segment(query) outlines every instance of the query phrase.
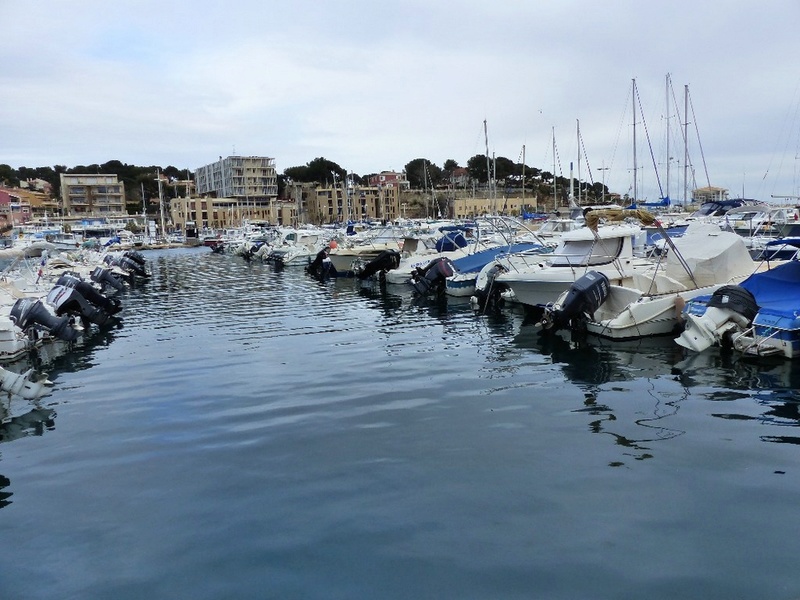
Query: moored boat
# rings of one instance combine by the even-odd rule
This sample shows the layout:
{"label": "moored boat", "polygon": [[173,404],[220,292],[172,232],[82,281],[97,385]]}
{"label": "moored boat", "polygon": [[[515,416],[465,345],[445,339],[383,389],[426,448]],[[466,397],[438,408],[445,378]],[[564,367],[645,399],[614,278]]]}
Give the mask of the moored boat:
{"label": "moored boat", "polygon": [[765,271],[755,273],[736,286],[725,286],[709,296],[697,297],[687,304],[684,310],[686,321],[685,330],[675,339],[678,344],[692,351],[701,352],[712,346],[727,347],[747,357],[766,357],[775,356],[791,359],[800,358],[800,260],[791,260]]}
{"label": "moored boat", "polygon": [[591,271],[578,280],[554,304],[543,307],[542,326],[548,329],[564,327],[613,340],[623,340],[674,334],[682,328],[682,310],[686,302],[698,296],[710,294],[720,287],[743,281],[760,265],[753,262],[741,237],[733,233],[720,231],[718,226],[709,224],[697,224],[689,227],[684,235],[670,240],[669,250],[650,269],[634,275],[626,285],[612,285],[603,272]]}

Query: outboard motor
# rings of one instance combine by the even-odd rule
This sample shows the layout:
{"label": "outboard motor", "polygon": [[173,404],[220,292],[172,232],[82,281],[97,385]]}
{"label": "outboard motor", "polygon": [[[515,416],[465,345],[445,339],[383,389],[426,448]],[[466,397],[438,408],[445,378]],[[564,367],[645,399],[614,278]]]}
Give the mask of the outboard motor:
{"label": "outboard motor", "polygon": [[140,252],[132,250],[128,250],[123,252],[123,256],[129,258],[134,261],[138,263],[140,266],[144,267],[146,264],[146,260],[144,256]]}
{"label": "outboard motor", "polygon": [[314,259],[306,268],[306,272],[310,275],[321,281],[327,280],[331,275],[335,275],[335,270],[329,257],[329,247],[325,247],[318,252]]}
{"label": "outboard motor", "polygon": [[759,310],[759,307],[752,293],[744,287],[736,285],[726,285],[715,290],[707,304],[708,307],[723,308],[731,310],[743,316],[747,321],[752,322]]}
{"label": "outboard motor", "polygon": [[16,301],[10,312],[10,318],[18,327],[24,331],[34,328],[42,329],[48,331],[52,336],[65,341],[73,341],[78,338],[79,332],[73,328],[71,319],[67,316],[54,316],[40,300],[31,298],[21,298]]}
{"label": "outboard motor", "polygon": [[150,276],[145,270],[143,265],[136,260],[127,256],[121,256],[117,261],[118,266],[132,274],[144,278],[149,278]]}
{"label": "outboard motor", "polygon": [[111,299],[103,295],[93,286],[79,277],[65,273],[56,281],[56,285],[74,288],[89,302],[95,306],[103,309],[109,316],[117,313],[122,309],[122,305],[119,299],[115,298]]}
{"label": "outboard motor", "polygon": [[592,317],[594,313],[603,303],[607,298],[610,292],[610,285],[607,275],[597,271],[590,271],[576,280],[562,298],[559,304],[546,307],[540,323],[544,329],[551,329],[556,330],[568,326],[576,319],[581,319],[587,316]]}
{"label": "outboard motor", "polygon": [[17,395],[28,400],[34,400],[40,398],[49,392],[54,384],[46,378],[41,376],[32,369],[27,370],[23,373],[17,373],[0,367],[0,390],[12,394]]}
{"label": "outboard motor", "polygon": [[124,290],[124,284],[110,269],[98,266],[91,272],[90,276],[91,280],[100,285],[102,289],[112,288],[118,292]]}
{"label": "outboard motor", "polygon": [[357,277],[362,280],[366,279],[379,272],[383,277],[387,271],[398,268],[400,262],[401,256],[397,250],[389,249],[381,252],[375,258],[364,265],[359,271]]}
{"label": "outboard motor", "polygon": [[507,271],[503,266],[496,262],[490,268],[479,274],[476,283],[475,293],[470,299],[471,306],[476,310],[484,310],[488,308],[496,309],[502,305],[502,292],[506,289],[506,285],[496,283],[497,276]]}
{"label": "outboard motor", "polygon": [[700,352],[716,344],[730,348],[732,344],[732,339],[735,334],[740,333],[749,327],[760,309],[753,295],[746,289],[740,286],[732,285],[725,285],[716,290],[706,304],[705,313],[698,315],[685,312],[686,321],[684,330],[676,340],[677,344],[692,351]]}
{"label": "outboard motor", "polygon": [[435,259],[421,269],[415,269],[411,274],[410,282],[417,293],[421,295],[442,295],[446,287],[446,279],[454,274],[453,266],[449,259],[441,257]]}
{"label": "outboard motor", "polygon": [[98,325],[103,325],[108,319],[110,315],[104,310],[91,304],[74,288],[60,285],[55,285],[48,294],[46,300],[53,308],[57,316],[68,314],[78,315],[87,320]]}
{"label": "outboard motor", "polygon": [[254,258],[256,254],[264,244],[264,241],[260,241],[250,244],[246,244],[241,250],[240,254],[245,261],[250,262]]}
{"label": "outboard motor", "polygon": [[134,273],[120,263],[120,258],[115,257],[111,255],[107,255],[103,257],[103,262],[110,267],[115,267],[122,272],[120,276],[125,278],[129,285],[133,285],[134,281]]}

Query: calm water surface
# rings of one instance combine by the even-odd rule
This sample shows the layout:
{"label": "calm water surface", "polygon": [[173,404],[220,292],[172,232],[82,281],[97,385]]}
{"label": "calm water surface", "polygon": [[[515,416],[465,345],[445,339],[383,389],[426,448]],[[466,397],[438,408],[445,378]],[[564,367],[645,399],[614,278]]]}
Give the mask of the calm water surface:
{"label": "calm water surface", "polygon": [[800,597],[800,420],[797,370],[786,362],[760,368],[714,354],[688,359],[670,340],[622,346],[572,344],[564,339],[541,341],[513,310],[494,316],[475,316],[465,301],[418,302],[406,288],[366,286],[349,279],[320,285],[296,271],[214,254],[203,248],[148,253],[153,280],[126,293],[122,326],[93,334],[69,354],[52,353],[40,358],[55,384],[52,394],[37,403],[1,400],[6,417],[0,431],[0,585],[1,599],[268,598],[432,598],[795,599]]}

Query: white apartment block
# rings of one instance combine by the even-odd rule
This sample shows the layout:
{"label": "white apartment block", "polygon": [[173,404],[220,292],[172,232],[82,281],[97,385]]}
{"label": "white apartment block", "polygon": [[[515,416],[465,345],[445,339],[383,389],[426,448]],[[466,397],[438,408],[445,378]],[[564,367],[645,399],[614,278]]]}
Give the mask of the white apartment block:
{"label": "white apartment block", "polygon": [[201,196],[224,198],[240,199],[243,203],[248,202],[257,204],[273,202],[277,197],[278,189],[275,162],[273,158],[249,156],[230,156],[195,170],[196,193]]}

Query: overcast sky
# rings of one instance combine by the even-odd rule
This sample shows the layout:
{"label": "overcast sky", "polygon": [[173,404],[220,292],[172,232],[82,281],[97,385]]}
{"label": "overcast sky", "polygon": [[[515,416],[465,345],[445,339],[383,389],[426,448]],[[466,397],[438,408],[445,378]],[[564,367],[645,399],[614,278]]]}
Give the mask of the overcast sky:
{"label": "overcast sky", "polygon": [[[402,168],[414,158],[426,158],[441,167],[448,158],[464,166],[473,155],[488,153],[511,159],[528,165],[568,176],[571,161],[575,177],[602,182],[622,194],[633,190],[633,79],[636,83],[636,158],[639,196],[653,201],[665,193],[680,200],[684,187],[684,124],[688,121],[689,185],[727,187],[732,195],[769,200],[772,195],[800,195],[800,0],[671,0],[546,0],[393,0],[238,0],[232,3],[180,0],[101,1],[0,0],[3,29],[0,39],[0,162],[16,167],[73,166],[116,161],[193,169],[232,154],[275,157],[278,172],[322,156],[359,175]],[[689,117],[684,116],[685,85],[690,99]]]}

